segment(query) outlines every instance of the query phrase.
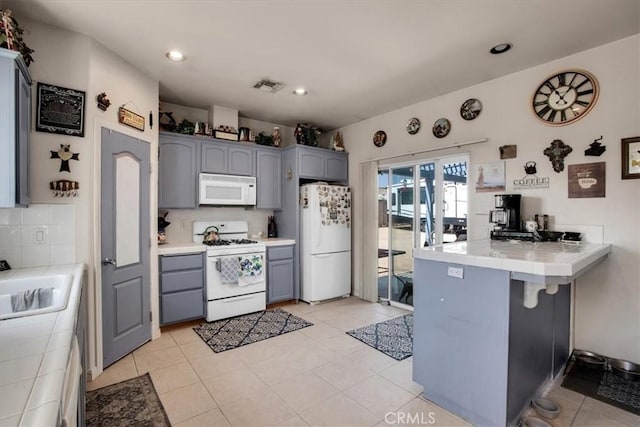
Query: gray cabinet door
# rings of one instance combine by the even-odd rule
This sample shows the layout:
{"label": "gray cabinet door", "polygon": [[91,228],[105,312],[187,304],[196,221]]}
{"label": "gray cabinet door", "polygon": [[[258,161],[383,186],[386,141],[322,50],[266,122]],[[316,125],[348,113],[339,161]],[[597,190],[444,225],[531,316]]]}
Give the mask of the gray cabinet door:
{"label": "gray cabinet door", "polygon": [[277,302],[290,300],[296,298],[295,293],[294,258],[294,245],[267,247],[267,258],[268,262],[267,269],[267,303],[271,304]]}
{"label": "gray cabinet door", "polygon": [[161,135],[159,143],[159,189],[158,208],[193,208],[197,207],[198,149],[198,141]]}
{"label": "gray cabinet door", "polygon": [[348,181],[348,158],[343,154],[331,153],[327,153],[325,157],[326,157],[326,179],[334,181]]}
{"label": "gray cabinet door", "polygon": [[268,303],[290,300],[294,298],[294,272],[293,259],[287,259],[285,260],[269,261],[267,269],[268,273],[268,280],[267,284],[268,288]]}
{"label": "gray cabinet door", "polygon": [[309,151],[301,147],[298,153],[299,177],[316,178],[325,179],[325,159],[322,154],[315,151]]}
{"label": "gray cabinet door", "polygon": [[282,201],[281,197],[282,191],[281,183],[282,177],[282,159],[280,151],[267,150],[269,151],[257,149],[257,161],[257,208],[262,209],[281,209],[282,205]]}
{"label": "gray cabinet door", "polygon": [[228,153],[228,174],[234,175],[255,176],[255,149],[248,147],[229,146]]}
{"label": "gray cabinet door", "polygon": [[224,143],[202,142],[201,171],[205,173],[227,174],[229,169],[228,159],[229,155],[229,147]]}
{"label": "gray cabinet door", "polygon": [[17,116],[16,125],[17,123],[16,158],[16,177],[17,181],[16,190],[16,204],[20,206],[29,206],[29,155],[31,112],[31,90],[30,81],[23,74],[17,66],[16,68],[17,100],[17,107],[16,105]]}

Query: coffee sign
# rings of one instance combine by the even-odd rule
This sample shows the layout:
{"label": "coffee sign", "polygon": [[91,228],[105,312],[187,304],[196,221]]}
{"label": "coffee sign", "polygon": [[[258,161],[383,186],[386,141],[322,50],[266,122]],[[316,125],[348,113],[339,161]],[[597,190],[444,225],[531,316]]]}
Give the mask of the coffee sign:
{"label": "coffee sign", "polygon": [[532,189],[549,188],[549,177],[537,177],[537,167],[535,162],[531,161],[525,163],[524,168],[526,175],[521,178],[513,180],[513,188],[522,190],[523,189]]}

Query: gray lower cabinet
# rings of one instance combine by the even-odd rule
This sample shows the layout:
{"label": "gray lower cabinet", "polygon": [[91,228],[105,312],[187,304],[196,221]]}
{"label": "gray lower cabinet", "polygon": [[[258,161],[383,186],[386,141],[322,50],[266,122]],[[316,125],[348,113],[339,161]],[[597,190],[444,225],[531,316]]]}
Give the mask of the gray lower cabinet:
{"label": "gray lower cabinet", "polygon": [[216,140],[212,142],[202,141],[201,172],[205,173],[224,174],[247,176],[255,176],[255,148],[242,146],[237,143],[227,143]]}
{"label": "gray lower cabinet", "polygon": [[205,253],[199,253],[179,255],[160,255],[160,309],[161,315],[160,324],[164,325],[204,317],[206,300],[205,289]]}
{"label": "gray lower cabinet", "polygon": [[29,153],[31,114],[31,80],[26,66],[19,53],[5,49],[0,48],[0,154],[0,207],[29,206]]}
{"label": "gray lower cabinet", "polygon": [[267,247],[267,303],[269,304],[277,302],[291,300],[295,298],[294,287],[294,244],[287,246],[283,246]]}
{"label": "gray lower cabinet", "polygon": [[197,207],[198,190],[197,186],[199,169],[198,165],[200,142],[192,137],[173,134],[161,133],[159,140],[159,158],[158,175],[159,181],[158,208],[193,208]]}
{"label": "gray lower cabinet", "polygon": [[257,203],[256,207],[260,209],[281,209],[282,205],[282,200],[281,196],[282,190],[281,184],[282,178],[282,156],[279,149],[273,149],[263,148],[257,150],[256,156],[257,170],[256,180],[257,182]]}

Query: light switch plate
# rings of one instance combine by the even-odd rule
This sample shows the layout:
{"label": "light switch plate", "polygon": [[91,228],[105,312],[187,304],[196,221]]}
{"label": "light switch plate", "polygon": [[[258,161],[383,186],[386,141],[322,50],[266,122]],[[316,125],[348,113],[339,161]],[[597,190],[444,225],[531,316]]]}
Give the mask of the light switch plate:
{"label": "light switch plate", "polygon": [[463,279],[464,275],[464,269],[461,267],[453,267],[449,266],[448,269],[447,275],[451,277],[460,278],[458,279]]}

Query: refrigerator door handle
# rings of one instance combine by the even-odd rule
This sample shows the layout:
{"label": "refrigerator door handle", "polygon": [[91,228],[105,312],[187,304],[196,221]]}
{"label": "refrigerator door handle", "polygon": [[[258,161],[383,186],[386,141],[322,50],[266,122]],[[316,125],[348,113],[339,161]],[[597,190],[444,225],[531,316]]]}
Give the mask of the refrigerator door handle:
{"label": "refrigerator door handle", "polygon": [[331,256],[332,254],[330,253],[326,253],[328,254],[315,254],[312,256],[319,258],[326,258]]}

